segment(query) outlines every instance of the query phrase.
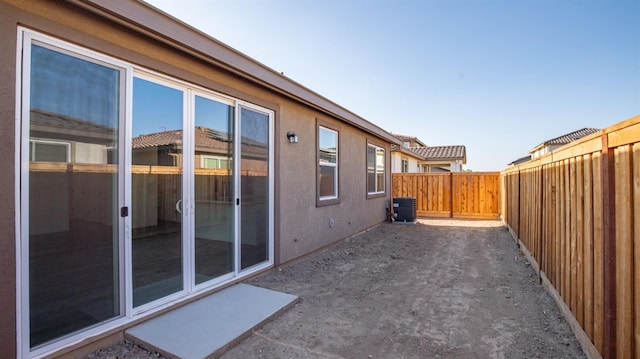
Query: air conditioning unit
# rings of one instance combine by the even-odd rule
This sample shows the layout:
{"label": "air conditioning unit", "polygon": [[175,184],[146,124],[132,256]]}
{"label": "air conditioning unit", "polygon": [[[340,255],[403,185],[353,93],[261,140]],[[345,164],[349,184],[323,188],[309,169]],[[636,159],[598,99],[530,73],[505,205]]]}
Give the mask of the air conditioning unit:
{"label": "air conditioning unit", "polygon": [[406,222],[411,222],[415,221],[416,217],[416,197],[398,197],[394,198],[393,197],[394,217],[395,221]]}

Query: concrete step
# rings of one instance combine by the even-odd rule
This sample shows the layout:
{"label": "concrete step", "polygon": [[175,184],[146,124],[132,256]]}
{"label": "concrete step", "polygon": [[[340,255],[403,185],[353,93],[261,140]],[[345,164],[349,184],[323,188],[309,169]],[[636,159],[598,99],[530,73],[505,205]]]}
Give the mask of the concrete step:
{"label": "concrete step", "polygon": [[195,359],[217,357],[250,334],[252,330],[295,304],[297,296],[244,284],[237,284],[142,323],[127,330],[124,336],[129,340],[145,348],[157,351],[167,357],[172,358]]}

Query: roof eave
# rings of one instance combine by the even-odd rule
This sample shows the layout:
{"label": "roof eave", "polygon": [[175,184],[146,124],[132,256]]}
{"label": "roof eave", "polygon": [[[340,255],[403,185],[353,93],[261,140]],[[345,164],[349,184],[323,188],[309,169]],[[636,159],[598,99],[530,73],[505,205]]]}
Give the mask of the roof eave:
{"label": "roof eave", "polygon": [[95,14],[108,19],[137,32],[185,52],[191,55],[267,88],[325,113],[336,117],[364,131],[390,143],[401,145],[402,143],[388,132],[341,106],[286,77],[276,71],[162,11],[142,1],[82,0],[65,0]]}

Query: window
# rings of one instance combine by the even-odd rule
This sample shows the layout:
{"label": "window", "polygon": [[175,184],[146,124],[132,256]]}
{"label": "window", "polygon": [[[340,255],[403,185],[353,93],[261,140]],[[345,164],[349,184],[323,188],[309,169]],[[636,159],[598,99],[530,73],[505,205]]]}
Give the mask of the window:
{"label": "window", "polygon": [[33,162],[70,162],[70,143],[53,141],[34,140],[30,140],[30,156],[29,160]]}
{"label": "window", "polygon": [[402,170],[401,168],[402,173],[408,173],[409,171],[408,172],[409,167],[409,163],[408,159],[404,159],[403,157],[402,162]]}
{"label": "window", "polygon": [[338,199],[338,131],[322,126],[318,126],[318,203],[327,204],[337,203]]}
{"label": "window", "polygon": [[385,150],[382,148],[372,144],[367,144],[367,192],[369,195],[376,194],[383,194],[385,191]]}
{"label": "window", "polygon": [[201,158],[201,168],[212,169],[231,169],[231,160],[227,157],[214,156],[202,155]]}

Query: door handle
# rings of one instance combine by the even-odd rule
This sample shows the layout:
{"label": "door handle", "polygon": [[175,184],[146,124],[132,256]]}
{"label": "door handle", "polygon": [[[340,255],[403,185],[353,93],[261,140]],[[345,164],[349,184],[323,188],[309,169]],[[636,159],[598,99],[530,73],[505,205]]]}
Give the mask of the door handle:
{"label": "door handle", "polygon": [[181,214],[182,214],[182,210],[181,207],[182,199],[179,199],[176,203],[175,207],[177,212]]}

